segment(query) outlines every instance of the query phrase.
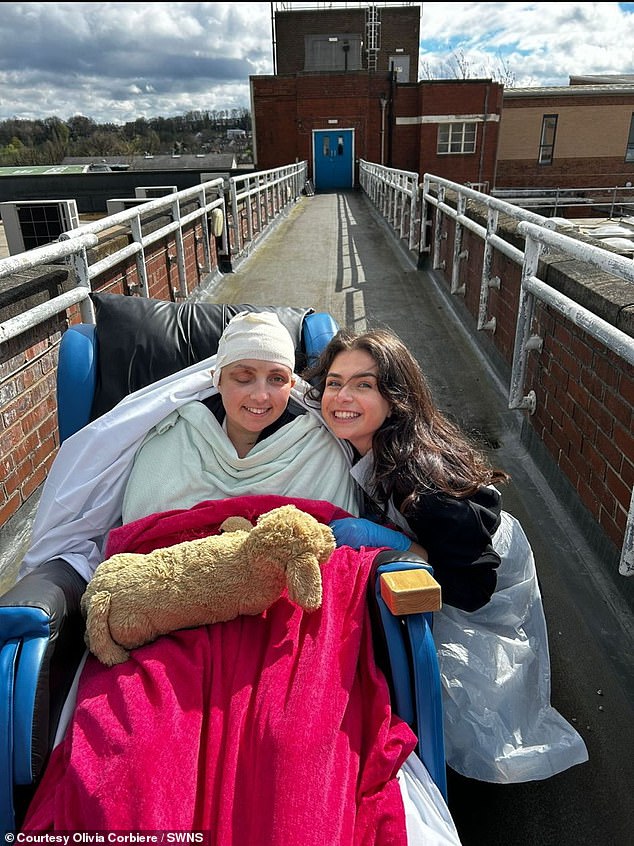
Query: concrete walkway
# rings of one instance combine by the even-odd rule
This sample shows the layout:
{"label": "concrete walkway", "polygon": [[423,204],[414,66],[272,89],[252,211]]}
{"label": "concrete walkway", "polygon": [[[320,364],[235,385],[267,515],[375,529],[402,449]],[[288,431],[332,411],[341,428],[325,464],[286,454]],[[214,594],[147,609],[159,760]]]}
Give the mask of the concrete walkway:
{"label": "concrete walkway", "polygon": [[303,197],[279,226],[250,255],[212,287],[204,299],[236,304],[307,306],[330,312],[340,325],[360,329],[382,326],[391,328],[405,340],[422,365],[439,405],[488,448],[494,462],[512,475],[512,483],[503,489],[504,507],[521,521],[534,549],[549,629],[552,670],[552,703],[582,734],[590,752],[590,761],[543,782],[504,786],[470,781],[450,774],[450,804],[465,846],[630,846],[634,829],[631,802],[634,777],[632,590],[634,583],[605,568],[560,500],[555,496],[520,441],[521,412],[507,410],[507,390],[484,362],[460,315],[460,305],[398,245],[363,194],[352,192]]}

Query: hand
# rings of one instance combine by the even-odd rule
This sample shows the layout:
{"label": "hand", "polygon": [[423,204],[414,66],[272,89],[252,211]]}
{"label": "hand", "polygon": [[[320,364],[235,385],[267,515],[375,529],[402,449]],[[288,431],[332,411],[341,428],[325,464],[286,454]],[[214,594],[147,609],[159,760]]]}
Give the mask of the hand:
{"label": "hand", "polygon": [[372,547],[389,547],[399,551],[409,550],[412,540],[404,534],[368,520],[361,518],[345,518],[332,521],[330,525],[338,547],[346,545],[358,550],[361,546]]}

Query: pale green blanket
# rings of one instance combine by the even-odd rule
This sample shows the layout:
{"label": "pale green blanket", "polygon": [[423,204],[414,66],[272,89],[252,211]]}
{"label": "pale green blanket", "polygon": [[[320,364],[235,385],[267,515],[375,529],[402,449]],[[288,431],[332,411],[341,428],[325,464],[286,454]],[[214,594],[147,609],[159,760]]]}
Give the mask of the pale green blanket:
{"label": "pale green blanket", "polygon": [[124,523],[155,513],[176,508],[188,508],[203,500],[266,494],[325,500],[341,507],[355,516],[359,514],[358,489],[349,472],[349,465],[339,443],[312,414],[302,414],[253,447],[246,457],[240,458],[225,432],[212,413],[200,402],[190,402],[172,412],[150,431],[136,457],[124,496],[122,514]]}

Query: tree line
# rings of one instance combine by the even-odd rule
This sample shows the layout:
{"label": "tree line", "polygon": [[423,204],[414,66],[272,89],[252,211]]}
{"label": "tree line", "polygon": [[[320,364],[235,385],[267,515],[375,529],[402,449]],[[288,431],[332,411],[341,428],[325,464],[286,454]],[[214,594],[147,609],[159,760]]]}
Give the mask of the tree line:
{"label": "tree line", "polygon": [[[18,166],[60,164],[65,157],[129,156],[149,154],[154,155],[177,153],[219,153],[227,149],[226,131],[230,128],[244,129],[249,134],[251,129],[251,114],[246,108],[214,111],[193,111],[174,117],[139,118],[121,125],[111,123],[99,124],[90,118],[80,115],[74,116],[65,121],[54,116],[39,120],[25,120],[14,118],[0,122],[0,166]],[[251,143],[248,139],[240,151],[248,155]]]}

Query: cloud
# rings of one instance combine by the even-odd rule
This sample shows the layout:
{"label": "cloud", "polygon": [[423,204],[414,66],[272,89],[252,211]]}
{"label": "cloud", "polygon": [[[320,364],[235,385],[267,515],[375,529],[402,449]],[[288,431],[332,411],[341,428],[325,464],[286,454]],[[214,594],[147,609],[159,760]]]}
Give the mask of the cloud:
{"label": "cloud", "polygon": [[[0,24],[0,120],[11,118],[37,119],[55,115],[65,120],[79,113],[101,123],[121,123],[141,117],[172,116],[192,111],[250,108],[249,76],[272,73],[271,3],[70,3],[3,3]],[[567,85],[569,75],[627,73],[633,69],[634,3],[426,3],[422,4],[420,66],[442,76],[452,55],[462,54],[473,75],[490,76],[504,64],[517,85]]]}
{"label": "cloud", "polygon": [[452,53],[463,55],[471,69],[493,71],[503,65],[512,73],[514,86],[568,86],[570,76],[600,74],[624,74],[634,72],[634,3],[595,2],[577,3],[522,2],[484,3],[431,3],[423,3],[423,16],[421,26],[421,63],[436,71],[444,67]]}
{"label": "cloud", "polygon": [[36,3],[4,4],[0,24],[0,120],[14,117],[33,119],[56,115],[64,119],[80,113],[100,122],[124,122],[138,117],[171,116],[194,110],[249,108],[249,75],[273,72],[269,3],[115,3]]}

